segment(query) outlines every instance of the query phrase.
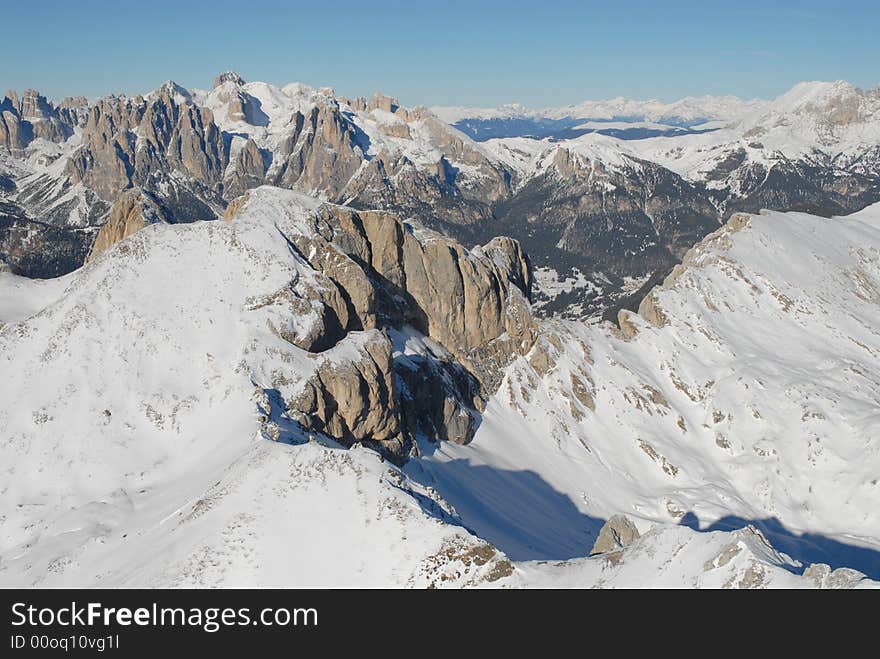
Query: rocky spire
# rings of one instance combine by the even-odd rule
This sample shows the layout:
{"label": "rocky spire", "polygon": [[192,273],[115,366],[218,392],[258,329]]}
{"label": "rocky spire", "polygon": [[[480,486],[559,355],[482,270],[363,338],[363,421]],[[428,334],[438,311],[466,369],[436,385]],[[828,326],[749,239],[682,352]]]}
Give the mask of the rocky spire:
{"label": "rocky spire", "polygon": [[237,86],[245,85],[244,79],[237,73],[233,71],[226,71],[215,77],[213,83],[213,88],[216,88],[228,82],[232,83]]}
{"label": "rocky spire", "polygon": [[[93,106],[83,129],[82,139],[83,145],[69,161],[68,170],[74,181],[83,181],[106,201],[114,201],[122,190],[145,183],[154,176],[163,176],[172,168],[212,190],[219,185],[229,157],[221,133],[215,123],[211,111],[194,104],[188,91],[170,81],[146,99],[139,97],[131,98],[103,99]],[[205,219],[200,209],[197,219]],[[136,148],[139,138],[141,147]]]}
{"label": "rocky spire", "polygon": [[157,95],[170,97],[180,104],[186,102],[192,102],[192,95],[190,91],[174,81],[169,79],[158,88],[155,93]]}
{"label": "rocky spire", "polygon": [[389,112],[394,112],[401,106],[398,100],[389,96],[385,95],[380,92],[377,92],[373,94],[366,107],[367,112],[376,109],[380,109]]}
{"label": "rocky spire", "polygon": [[53,109],[44,96],[34,89],[26,89],[21,100],[21,117],[28,120],[35,119],[37,120],[49,118],[52,113]]}

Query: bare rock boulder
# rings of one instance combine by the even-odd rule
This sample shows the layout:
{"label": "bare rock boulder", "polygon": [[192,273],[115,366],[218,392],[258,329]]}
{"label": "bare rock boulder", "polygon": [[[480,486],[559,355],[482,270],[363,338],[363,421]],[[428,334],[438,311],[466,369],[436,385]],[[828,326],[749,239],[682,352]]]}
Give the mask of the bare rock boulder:
{"label": "bare rock boulder", "polygon": [[617,514],[608,519],[601,529],[599,534],[590,552],[590,556],[619,550],[629,545],[641,536],[634,524],[624,515]]}

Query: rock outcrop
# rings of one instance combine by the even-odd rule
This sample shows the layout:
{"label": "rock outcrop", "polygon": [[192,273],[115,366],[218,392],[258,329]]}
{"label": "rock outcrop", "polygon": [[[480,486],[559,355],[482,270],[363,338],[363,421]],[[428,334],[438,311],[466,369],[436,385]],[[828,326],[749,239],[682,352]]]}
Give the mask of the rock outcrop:
{"label": "rock outcrop", "polygon": [[262,110],[260,101],[243,89],[245,82],[236,72],[226,72],[215,77],[212,96],[215,100],[226,107],[225,115],[227,120],[233,122],[241,122],[256,126],[266,126],[270,120]]}
{"label": "rock outcrop", "polygon": [[[526,354],[534,341],[535,332],[527,297],[532,281],[526,258],[517,242],[503,238],[495,239],[483,248],[468,251],[459,244],[433,231],[405,223],[391,213],[379,211],[355,211],[340,207],[327,206],[315,216],[315,233],[333,243],[361,271],[359,275],[341,274],[346,270],[335,263],[321,271],[334,278],[345,288],[363,327],[385,322],[410,324],[441,344],[463,363],[469,365],[481,380],[491,380],[493,371],[498,371],[498,354]],[[299,247],[303,254],[312,253],[313,238],[293,238],[294,242],[305,240]],[[363,277],[371,284],[366,286]]]}
{"label": "rock outcrop", "polygon": [[224,195],[228,198],[236,198],[249,189],[262,185],[267,169],[263,154],[253,139],[249,137],[244,143],[231,157],[224,179]]}
{"label": "rock outcrop", "polygon": [[349,445],[358,442],[375,445],[394,455],[401,455],[405,443],[401,433],[400,415],[395,391],[391,344],[386,335],[374,328],[356,337],[353,357],[351,344],[345,346],[347,355],[341,359],[332,349],[315,357],[319,362],[316,373],[304,386],[300,394],[288,404],[289,415],[305,427],[327,434]]}
{"label": "rock outcrop", "polygon": [[[291,328],[272,326],[273,331],[288,342],[315,355],[320,367],[307,387],[286,403],[288,411],[305,426],[324,432],[348,444],[356,441],[379,442],[384,450],[398,459],[413,446],[416,437],[465,443],[471,440],[486,399],[498,386],[504,367],[517,356],[527,354],[537,336],[527,297],[532,282],[528,261],[517,242],[503,237],[470,251],[444,236],[403,221],[384,211],[358,211],[326,203],[296,227],[278,223],[295,250],[315,271],[307,286],[301,283],[284,289],[256,306],[279,305],[294,310],[294,317],[310,319]],[[247,221],[248,208],[273,191],[263,187],[232,203],[237,209],[230,221]],[[412,330],[431,341],[418,353],[407,352],[400,343]]]}
{"label": "rock outcrop", "polygon": [[80,98],[67,98],[57,108],[35,89],[26,89],[20,99],[17,93],[9,91],[0,103],[0,147],[4,147],[13,154],[18,153],[35,139],[42,139],[59,144],[72,135],[75,127],[80,125],[83,117],[82,110],[87,104],[87,100]]}
{"label": "rock outcrop", "polygon": [[[837,84],[780,114],[752,118],[739,139],[700,151],[699,167],[689,172],[670,165],[693,146],[682,143],[664,155],[609,142],[559,134],[559,140],[520,148],[514,143],[480,144],[422,107],[406,108],[388,94],[352,99],[333,96],[333,91],[294,84],[280,88],[246,81],[230,70],[218,75],[210,92],[190,91],[170,81],[146,97],[105,97],[89,107],[85,98],[71,98],[54,105],[35,90],[8,94],[0,105],[0,148],[35,165],[48,165],[60,158],[68,162],[43,175],[30,203],[21,203],[35,221],[51,223],[65,215],[71,228],[81,229],[90,209],[72,210],[70,188],[80,183],[108,205],[123,191],[135,187],[150,191],[176,223],[222,217],[227,203],[258,185],[272,184],[359,209],[383,209],[416,218],[466,244],[486,243],[496,235],[509,235],[525,243],[536,267],[575,286],[552,287],[539,295],[537,312],[546,315],[615,317],[620,308],[635,310],[634,282],[659,282],[691,246],[735,212],[755,212],[762,208],[814,211],[824,215],[846,214],[880,199],[880,147],[870,141],[849,144],[861,129],[870,127],[880,107],[876,90],[863,91]],[[794,119],[817,143],[810,155],[782,153],[770,148],[775,134]],[[82,127],[82,146],[67,139]],[[850,135],[842,151],[833,146],[843,134]],[[42,140],[66,145],[58,149]],[[50,270],[67,270],[58,263]]]}
{"label": "rock outcrop", "polygon": [[21,119],[30,123],[33,138],[41,138],[53,142],[60,142],[67,138],[72,132],[71,127],[65,124],[60,120],[54,107],[48,102],[46,98],[37,91],[32,89],[26,89],[22,97],[21,104]]}
{"label": "rock outcrop", "polygon": [[26,144],[25,139],[22,134],[21,118],[13,100],[7,95],[0,104],[0,145],[13,154],[18,152],[23,149]]}
{"label": "rock outcrop", "polygon": [[343,115],[336,101],[321,101],[306,114],[297,111],[290,121],[287,133],[280,142],[274,157],[278,163],[272,174],[272,182],[280,187],[306,192],[322,191],[329,199],[340,199],[349,182],[364,160],[364,152],[358,144],[357,130]]}
{"label": "rock outcrop", "polygon": [[[266,128],[270,120],[241,77],[230,71],[215,78],[215,87],[208,95],[194,94],[170,81],[148,96],[113,96],[102,98],[85,110],[81,99],[66,99],[56,108],[36,92],[28,91],[21,100],[15,93],[4,101],[0,115],[0,145],[18,155],[36,136],[60,142],[81,126],[81,146],[66,157],[64,192],[52,191],[58,200],[69,187],[80,184],[110,205],[125,191],[136,187],[149,192],[171,221],[187,222],[223,216],[226,204],[254,187],[267,183],[360,208],[384,208],[423,218],[435,227],[472,225],[491,219],[490,202],[509,193],[509,174],[459,134],[445,126],[424,108],[404,109],[396,99],[380,94],[342,106],[329,90],[299,91],[304,100],[295,104],[285,129],[274,125],[271,140],[249,128],[222,133],[206,103],[218,111],[221,121]],[[399,151],[369,155],[370,141],[351,109],[370,115],[380,133],[402,140],[422,138],[425,130],[443,153],[434,165],[416,162]],[[453,161],[467,165],[468,175],[463,178]],[[114,230],[107,230],[105,237],[119,234]]]}
{"label": "rock outcrop", "polygon": [[237,72],[231,71],[226,71],[215,77],[213,83],[213,88],[217,88],[225,83],[231,83],[236,86],[240,86],[246,83],[244,80]]}
{"label": "rock outcrop", "polygon": [[168,218],[150,194],[138,188],[124,191],[117,199],[111,207],[107,222],[102,226],[97,235],[86,262],[93,260],[100,254],[111,246],[146,226],[158,222],[170,222]]}
{"label": "rock outcrop", "polygon": [[382,110],[386,112],[393,113],[399,108],[400,104],[398,100],[376,91],[366,105],[366,110],[371,111],[377,109]]}
{"label": "rock outcrop", "polygon": [[606,521],[602,527],[598,536],[590,552],[590,555],[602,554],[615,551],[623,548],[629,545],[641,536],[634,524],[624,515],[614,515]]}

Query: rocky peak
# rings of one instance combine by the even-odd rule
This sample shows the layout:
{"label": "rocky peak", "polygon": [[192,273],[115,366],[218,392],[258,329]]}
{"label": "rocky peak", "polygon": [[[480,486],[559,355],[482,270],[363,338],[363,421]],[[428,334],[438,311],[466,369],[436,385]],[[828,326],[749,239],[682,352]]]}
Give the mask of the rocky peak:
{"label": "rocky peak", "polygon": [[20,113],[20,103],[18,95],[15,90],[7,90],[4,101],[8,101],[8,102],[11,107],[16,113]]}
{"label": "rocky peak", "polygon": [[560,176],[567,179],[583,179],[588,177],[597,170],[601,171],[605,169],[604,164],[598,161],[592,162],[573,152],[569,149],[560,147],[556,151],[552,161],[552,165]]}
{"label": "rocky peak", "polygon": [[52,115],[53,111],[52,107],[44,96],[34,89],[26,89],[22,97],[20,114],[23,119],[36,120],[47,119]]}
{"label": "rocky peak", "polygon": [[[132,186],[145,185],[155,177],[165,178],[171,169],[212,190],[219,186],[228,158],[226,146],[210,110],[197,106],[187,91],[170,81],[147,97],[113,97],[102,99],[91,108],[83,130],[83,146],[72,156],[67,171],[74,181],[84,181],[105,200],[114,201],[119,192]],[[207,219],[202,209],[196,209],[194,219]],[[185,213],[176,220],[185,222]]]}
{"label": "rocky peak", "polygon": [[88,108],[89,102],[87,98],[83,96],[77,96],[73,97],[66,97],[59,103],[58,107],[61,108],[75,109]]}
{"label": "rocky peak", "polygon": [[16,92],[8,92],[0,105],[0,146],[5,146],[10,152],[15,153],[25,148],[33,140],[39,138],[58,143],[67,139],[81,120],[80,116],[66,109],[60,111],[35,89],[26,89],[20,100]]}
{"label": "rocky peak", "polygon": [[107,222],[100,229],[86,262],[92,261],[100,254],[111,246],[148,225],[160,222],[166,223],[170,221],[157,202],[150,194],[139,188],[133,188],[122,193],[111,208]]}
{"label": "rocky peak", "polygon": [[339,97],[339,102],[346,105],[350,107],[354,110],[359,112],[366,111],[367,107],[367,100],[363,97],[357,97],[353,99],[345,97]]}
{"label": "rocky peak", "polygon": [[233,71],[224,71],[214,78],[213,85],[214,89],[226,83],[230,83],[236,86],[241,86],[245,84],[244,79],[237,73]]}
{"label": "rocky peak", "polygon": [[327,99],[319,102],[305,114],[296,112],[291,120],[288,133],[281,141],[275,155],[277,162],[272,178],[273,183],[281,187],[305,191],[323,190],[329,199],[336,200],[341,197],[364,160],[364,153],[358,145],[357,129],[343,114],[336,100]]}
{"label": "rocky peak", "polygon": [[[314,319],[307,329],[294,334],[278,326],[277,333],[298,347],[315,354],[320,366],[308,386],[287,401],[287,412],[305,426],[327,433],[347,443],[370,440],[397,457],[402,457],[416,436],[467,443],[476,429],[480,409],[499,384],[504,367],[517,356],[526,354],[534,343],[536,331],[526,296],[531,277],[527,260],[516,241],[501,238],[471,252],[449,238],[407,222],[388,212],[362,211],[326,204],[294,228],[279,221],[279,227],[315,273],[310,292],[281,291],[276,297]],[[242,222],[281,195],[279,190],[256,188],[235,204],[229,219]],[[408,355],[393,343],[412,330],[427,337],[434,348],[420,355]],[[335,356],[335,347],[355,340],[361,348],[344,360]]]}
{"label": "rocky peak", "polygon": [[639,532],[633,522],[626,515],[617,514],[608,519],[601,528],[598,536],[591,550],[589,555],[604,554],[622,549],[630,545],[640,537]]}
{"label": "rocky peak", "polygon": [[17,111],[12,105],[10,99],[6,98],[0,106],[0,147],[3,147],[11,153],[15,154],[25,147],[26,141],[22,135],[21,121]]}
{"label": "rocky peak", "polygon": [[387,112],[394,113],[400,106],[400,102],[396,99],[376,91],[370,99],[366,106],[366,111],[371,111],[377,109],[383,110]]}
{"label": "rocky peak", "polygon": [[261,185],[267,171],[266,160],[263,153],[252,138],[248,137],[242,146],[239,142],[233,144],[230,160],[224,176],[224,195],[228,198],[236,198],[241,195],[247,190]]}
{"label": "rocky peak", "polygon": [[255,126],[268,126],[269,118],[261,109],[261,102],[242,88],[240,84],[231,79],[218,83],[222,75],[215,82],[214,88],[210,96],[214,102],[211,106],[219,110],[225,105],[225,118],[233,122],[243,122]]}
{"label": "rocky peak", "polygon": [[192,103],[192,95],[190,91],[172,80],[168,80],[159,87],[151,96],[161,96],[171,99],[178,104],[185,104]]}

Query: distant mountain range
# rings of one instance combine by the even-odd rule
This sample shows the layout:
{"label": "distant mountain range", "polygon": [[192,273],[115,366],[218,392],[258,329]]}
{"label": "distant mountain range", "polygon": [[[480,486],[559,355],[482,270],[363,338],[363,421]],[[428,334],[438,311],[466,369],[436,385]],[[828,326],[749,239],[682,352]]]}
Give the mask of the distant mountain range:
{"label": "distant mountain range", "polygon": [[746,101],[734,96],[708,97],[687,98],[671,103],[655,101],[641,101],[619,98],[601,101],[588,101],[574,105],[540,109],[530,109],[518,104],[503,105],[496,108],[475,108],[444,106],[435,106],[430,109],[439,117],[479,141],[496,138],[521,137],[568,139],[592,132],[596,132],[626,139],[639,139],[663,135],[675,135],[713,129],[717,121],[729,121],[768,104],[760,100]]}

